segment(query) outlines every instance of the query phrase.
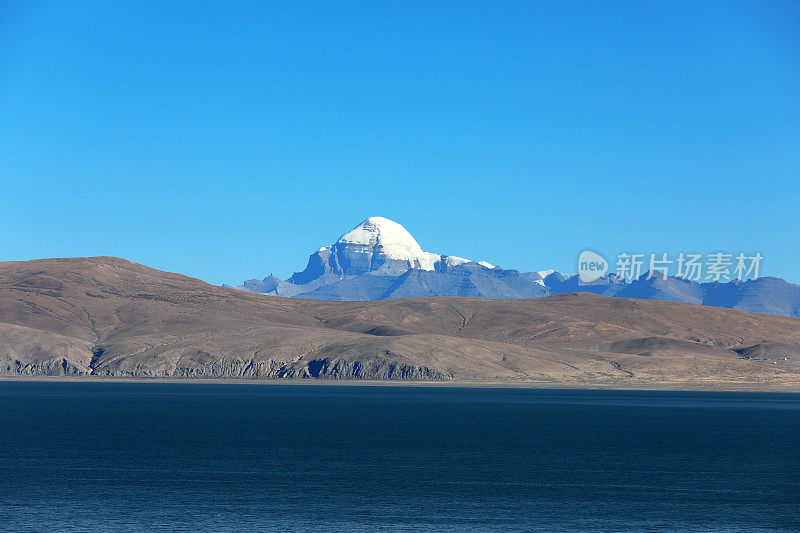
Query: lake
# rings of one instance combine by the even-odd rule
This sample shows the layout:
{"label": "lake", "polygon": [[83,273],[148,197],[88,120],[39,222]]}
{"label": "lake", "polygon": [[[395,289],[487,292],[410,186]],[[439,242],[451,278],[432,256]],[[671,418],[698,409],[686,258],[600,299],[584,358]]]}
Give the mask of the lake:
{"label": "lake", "polygon": [[385,531],[784,531],[800,529],[800,394],[563,390],[340,385],[0,382],[0,529],[66,531],[105,530],[142,531],[166,530]]}

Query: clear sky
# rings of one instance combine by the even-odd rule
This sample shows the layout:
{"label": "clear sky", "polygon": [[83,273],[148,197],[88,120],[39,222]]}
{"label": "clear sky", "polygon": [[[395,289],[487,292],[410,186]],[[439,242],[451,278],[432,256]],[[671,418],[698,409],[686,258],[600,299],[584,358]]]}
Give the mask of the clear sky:
{"label": "clear sky", "polygon": [[572,273],[580,250],[662,252],[761,252],[763,273],[800,282],[800,1],[606,2],[185,2],[20,2],[0,1],[0,261],[59,256],[114,255],[221,284],[274,273],[282,278],[304,267],[309,254],[372,215],[386,216],[406,226],[426,250],[472,258],[526,271],[552,267]]}

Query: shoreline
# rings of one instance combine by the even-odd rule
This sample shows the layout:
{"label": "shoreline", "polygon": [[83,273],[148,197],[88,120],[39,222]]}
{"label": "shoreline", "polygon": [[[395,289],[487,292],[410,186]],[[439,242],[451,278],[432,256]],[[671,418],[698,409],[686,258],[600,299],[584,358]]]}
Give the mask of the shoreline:
{"label": "shoreline", "polygon": [[262,379],[240,378],[137,378],[111,377],[29,376],[0,376],[0,382],[99,383],[174,384],[238,385],[326,386],[355,386],[376,387],[381,386],[402,387],[485,388],[516,389],[595,390],[700,392],[741,392],[786,393],[800,394],[800,383],[770,383],[715,381],[699,382],[606,383],[522,381],[517,382],[489,381],[411,381],[320,379]]}

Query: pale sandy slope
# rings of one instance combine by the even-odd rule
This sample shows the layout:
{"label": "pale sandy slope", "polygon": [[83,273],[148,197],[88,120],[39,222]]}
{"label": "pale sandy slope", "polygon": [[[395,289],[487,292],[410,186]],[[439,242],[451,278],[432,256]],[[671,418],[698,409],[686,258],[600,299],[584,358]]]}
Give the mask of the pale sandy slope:
{"label": "pale sandy slope", "polygon": [[212,286],[196,279],[152,269],[122,259],[102,257],[0,263],[0,375],[89,375],[122,377],[313,378],[413,380],[544,381],[619,384],[666,382],[736,382],[800,384],[800,320],[689,304],[602,297],[578,292],[533,300],[490,300],[451,298],[424,298],[370,302],[324,302],[276,298]]}

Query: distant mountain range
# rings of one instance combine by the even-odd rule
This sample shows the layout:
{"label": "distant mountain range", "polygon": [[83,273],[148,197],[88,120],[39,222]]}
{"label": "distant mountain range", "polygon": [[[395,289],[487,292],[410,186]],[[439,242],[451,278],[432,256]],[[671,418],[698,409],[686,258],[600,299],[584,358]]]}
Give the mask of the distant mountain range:
{"label": "distant mountain range", "polygon": [[595,285],[579,285],[577,276],[546,270],[526,273],[498,267],[486,262],[426,252],[402,225],[382,217],[371,217],[340,237],[334,244],[320,249],[310,256],[306,268],[284,281],[274,276],[246,281],[236,288],[251,292],[306,299],[349,301],[363,301],[434,296],[451,296],[505,299],[535,298],[571,292],[588,292],[608,296],[693,303],[777,315],[800,317],[800,286],[775,277],[763,277],[755,280],[699,283],[680,278],[644,275],[629,283],[611,274]]}

